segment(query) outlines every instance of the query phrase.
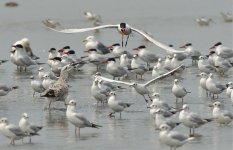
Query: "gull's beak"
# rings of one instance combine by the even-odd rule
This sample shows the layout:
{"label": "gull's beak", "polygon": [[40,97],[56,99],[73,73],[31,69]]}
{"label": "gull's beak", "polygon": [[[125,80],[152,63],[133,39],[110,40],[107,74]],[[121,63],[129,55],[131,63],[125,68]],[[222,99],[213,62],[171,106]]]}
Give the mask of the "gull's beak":
{"label": "gull's beak", "polygon": [[107,46],[108,49],[113,50],[113,46]]}
{"label": "gull's beak", "polygon": [[139,48],[134,48],[131,50],[137,50],[138,52]]}
{"label": "gull's beak", "polygon": [[88,50],[83,51],[86,53],[87,53],[90,51]]}
{"label": "gull's beak", "polygon": [[215,45],[209,48],[210,49],[214,49],[215,47]]}
{"label": "gull's beak", "polygon": [[15,48],[17,46],[14,45],[12,45],[10,46]]}
{"label": "gull's beak", "polygon": [[86,40],[85,38],[83,41],[84,43],[88,41]]}

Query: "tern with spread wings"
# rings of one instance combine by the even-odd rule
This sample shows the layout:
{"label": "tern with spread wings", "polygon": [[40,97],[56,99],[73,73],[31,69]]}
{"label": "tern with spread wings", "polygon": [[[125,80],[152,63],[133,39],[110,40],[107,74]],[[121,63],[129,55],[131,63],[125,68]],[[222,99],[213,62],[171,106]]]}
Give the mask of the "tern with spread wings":
{"label": "tern with spread wings", "polygon": [[73,29],[62,29],[60,30],[48,27],[49,28],[57,32],[66,33],[78,33],[90,31],[95,30],[107,28],[117,28],[118,32],[122,35],[122,48],[124,45],[124,41],[123,43],[124,37],[124,35],[127,35],[127,39],[125,44],[125,48],[126,47],[129,37],[129,36],[132,32],[132,31],[136,32],[144,37],[157,46],[169,52],[178,53],[183,53],[186,51],[182,51],[176,50],[175,49],[157,41],[144,32],[138,29],[134,28],[129,25],[125,23],[119,23],[121,24],[111,25],[105,25],[94,27],[87,28]]}

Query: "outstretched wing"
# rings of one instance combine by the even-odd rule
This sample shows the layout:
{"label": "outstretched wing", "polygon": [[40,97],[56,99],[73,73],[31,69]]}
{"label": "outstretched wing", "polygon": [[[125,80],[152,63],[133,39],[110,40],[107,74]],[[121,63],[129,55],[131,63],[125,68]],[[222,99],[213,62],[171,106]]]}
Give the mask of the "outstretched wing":
{"label": "outstretched wing", "polygon": [[135,28],[130,27],[132,28],[130,29],[140,34],[150,41],[151,42],[157,46],[161,48],[170,52],[181,53],[186,52],[184,51],[180,51],[173,49],[173,48],[166,45],[155,40],[147,34],[142,31],[139,30]]}
{"label": "outstretched wing", "polygon": [[178,71],[180,68],[185,69],[185,67],[183,64],[181,65],[176,68],[172,70],[157,77],[156,77],[149,81],[144,84],[144,86],[146,86],[150,85],[150,84],[155,82],[155,81],[163,79],[170,75],[171,75]]}
{"label": "outstretched wing", "polygon": [[112,83],[115,83],[122,84],[131,86],[135,83],[129,82],[121,81],[110,79],[105,77],[99,76],[98,76],[95,78],[102,80]]}
{"label": "outstretched wing", "polygon": [[101,29],[106,28],[116,28],[119,26],[117,25],[104,25],[95,27],[88,28],[74,29],[65,29],[59,30],[52,28],[48,27],[48,28],[57,32],[66,33],[79,33],[89,31]]}

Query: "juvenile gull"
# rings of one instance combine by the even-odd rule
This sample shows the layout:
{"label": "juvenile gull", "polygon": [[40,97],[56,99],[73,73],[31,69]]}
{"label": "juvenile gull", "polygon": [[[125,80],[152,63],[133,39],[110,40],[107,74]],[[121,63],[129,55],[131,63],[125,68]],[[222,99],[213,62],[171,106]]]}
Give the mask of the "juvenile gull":
{"label": "juvenile gull", "polygon": [[23,113],[21,118],[19,122],[19,126],[22,131],[28,135],[30,139],[29,141],[31,144],[31,135],[39,135],[38,132],[44,127],[40,126],[32,125],[31,124],[29,121],[29,117],[27,113]]}
{"label": "juvenile gull", "polygon": [[83,114],[79,113],[77,113],[75,109],[76,109],[76,102],[74,100],[70,100],[67,108],[66,115],[69,122],[75,126],[75,135],[77,135],[76,131],[78,127],[78,134],[80,137],[80,128],[89,127],[93,128],[97,128],[102,127],[102,126],[92,123],[85,118]]}
{"label": "juvenile gull", "polygon": [[49,107],[48,107],[50,110],[50,106],[52,102],[59,101],[63,101],[66,106],[66,101],[65,101],[68,95],[68,91],[69,85],[68,87],[69,74],[75,64],[69,64],[65,66],[61,69],[61,71],[60,76],[58,80],[54,82],[55,83],[51,86],[49,88],[44,95],[40,96],[43,97],[47,97],[49,101]]}

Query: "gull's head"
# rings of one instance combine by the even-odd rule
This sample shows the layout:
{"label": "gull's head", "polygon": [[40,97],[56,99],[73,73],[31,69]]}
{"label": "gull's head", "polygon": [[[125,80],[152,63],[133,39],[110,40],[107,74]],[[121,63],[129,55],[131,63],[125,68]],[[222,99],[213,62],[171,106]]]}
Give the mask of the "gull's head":
{"label": "gull's head", "polygon": [[7,118],[5,117],[4,117],[0,119],[0,123],[7,124],[9,124],[9,122]]}
{"label": "gull's head", "polygon": [[207,78],[207,74],[205,72],[201,72],[203,73],[200,73],[200,76],[203,78]]}
{"label": "gull's head", "polygon": [[182,107],[182,110],[188,111],[189,110],[189,106],[186,104],[185,103]]}
{"label": "gull's head", "polygon": [[161,124],[159,128],[160,128],[161,131],[167,131],[171,130],[171,127],[166,124]]}
{"label": "gull's head", "polygon": [[44,69],[45,68],[41,67],[37,70],[40,72],[40,71],[44,71]]}
{"label": "gull's head", "polygon": [[112,92],[109,93],[110,96],[115,96],[116,94],[116,93],[112,91]]}
{"label": "gull's head", "polygon": [[180,81],[177,79],[176,79],[174,80],[174,84],[176,84]]}
{"label": "gull's head", "polygon": [[22,116],[22,118],[26,119],[30,118],[29,117],[27,113],[23,113]]}
{"label": "gull's head", "polygon": [[217,101],[213,103],[214,108],[220,108],[222,106],[221,102]]}
{"label": "gull's head", "polygon": [[160,94],[158,93],[153,93],[152,96],[156,98],[159,98],[160,96]]}
{"label": "gull's head", "polygon": [[70,100],[68,104],[68,105],[72,106],[76,106],[76,101],[74,100]]}
{"label": "gull's head", "polygon": [[131,86],[134,87],[136,87],[138,84],[134,82]]}
{"label": "gull's head", "polygon": [[137,58],[138,56],[138,54],[134,54],[133,57],[133,58]]}
{"label": "gull's head", "polygon": [[49,74],[45,74],[43,77],[43,79],[49,79],[50,78]]}
{"label": "gull's head", "polygon": [[228,82],[226,85],[226,87],[233,87],[233,82]]}
{"label": "gull's head", "polygon": [[206,58],[203,56],[199,56],[199,60],[204,60]]}
{"label": "gull's head", "polygon": [[209,75],[209,78],[213,78],[213,74],[211,72]]}
{"label": "gull's head", "polygon": [[90,36],[86,37],[83,41],[84,43],[92,41],[96,41],[95,37],[93,36]]}
{"label": "gull's head", "polygon": [[120,44],[118,43],[116,43],[112,45],[113,49],[115,47],[120,47]]}
{"label": "gull's head", "polygon": [[30,43],[28,38],[24,38],[20,40],[22,44],[26,47],[29,47],[30,45]]}

